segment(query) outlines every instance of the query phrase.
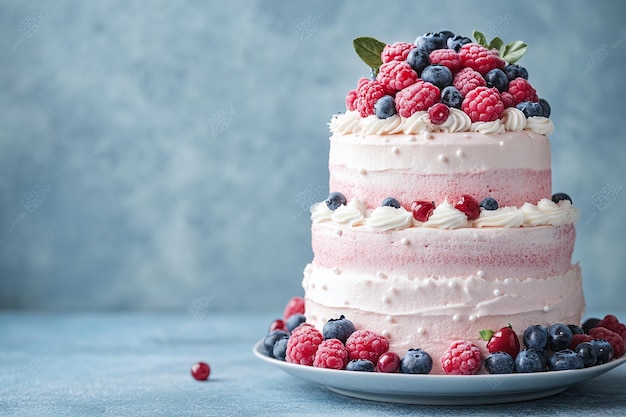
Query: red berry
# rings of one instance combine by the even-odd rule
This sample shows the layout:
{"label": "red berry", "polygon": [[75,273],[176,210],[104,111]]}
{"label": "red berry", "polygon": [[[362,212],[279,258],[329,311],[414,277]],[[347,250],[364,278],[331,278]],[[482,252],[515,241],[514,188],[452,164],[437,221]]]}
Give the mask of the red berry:
{"label": "red berry", "polygon": [[288,331],[285,321],[282,319],[275,319],[270,325],[268,332],[269,333],[275,330],[281,330]]}
{"label": "red berry", "polygon": [[354,111],[356,110],[356,106],[357,94],[356,89],[354,90],[349,91],[346,97],[346,108],[350,111]]}
{"label": "red berry", "polygon": [[502,328],[496,332],[489,330],[481,331],[481,334],[488,342],[486,346],[488,351],[492,353],[501,352],[507,352],[512,358],[516,357],[520,350],[520,342],[517,333],[512,328],[510,324],[507,326]]}
{"label": "red berry", "polygon": [[504,105],[500,98],[500,94],[496,88],[477,87],[466,95],[462,103],[462,109],[470,118],[472,122],[489,122],[501,118],[504,110]]}
{"label": "red berry", "polygon": [[470,68],[464,68],[455,75],[453,82],[453,86],[460,92],[464,98],[469,92],[478,87],[486,87],[486,81],[480,73]]}
{"label": "red berry", "polygon": [[345,345],[348,350],[350,360],[357,359],[365,359],[369,360],[376,365],[378,358],[389,349],[389,344],[386,338],[371,331],[367,330],[357,330],[348,337]]}
{"label": "red berry", "polygon": [[500,94],[502,103],[503,101],[504,108],[514,107],[515,105],[513,95],[506,91],[501,93]]}
{"label": "red berry", "polygon": [[498,55],[492,51],[476,43],[470,43],[462,46],[459,52],[461,59],[462,66],[471,68],[483,75],[495,68],[500,68],[501,64],[501,61]]}
{"label": "red berry", "polygon": [[428,109],[428,113],[430,118],[431,123],[438,125],[444,124],[449,115],[450,110],[449,110],[448,106],[443,103],[436,103]]}
{"label": "red berry", "polygon": [[322,368],[343,369],[346,365],[348,361],[348,351],[342,342],[337,339],[327,339],[320,344],[314,356],[313,366]]}
{"label": "red berry", "polygon": [[294,329],[287,343],[286,358],[287,362],[305,365],[309,366],[313,365],[316,352],[323,339],[323,334],[313,327],[306,325],[302,325]]}
{"label": "red berry", "polygon": [[526,79],[519,77],[514,79],[509,82],[508,93],[512,94],[514,105],[516,105],[524,101],[535,102],[539,102],[539,99],[535,89],[534,89]]}
{"label": "red berry", "polygon": [[429,57],[431,65],[433,64],[446,66],[453,73],[454,73],[461,68],[461,57],[457,52],[452,49],[436,49],[431,52]]}
{"label": "red berry", "polygon": [[624,339],[626,340],[626,326],[619,321],[616,316],[612,315],[606,315],[603,319],[598,322],[597,326],[603,327],[612,331],[620,335]]}
{"label": "red berry", "polygon": [[473,375],[479,372],[482,365],[482,356],[480,350],[476,345],[468,341],[458,340],[453,342],[444,353],[441,358],[442,368],[447,375]]}
{"label": "red berry", "polygon": [[296,314],[304,314],[305,308],[304,301],[304,297],[295,296],[290,299],[286,305],[283,314],[283,320],[288,319],[291,315]]}
{"label": "red berry", "polygon": [[208,364],[204,362],[198,362],[193,365],[191,369],[191,374],[193,378],[199,381],[202,381],[207,380],[210,374],[210,368]]}
{"label": "red berry", "polygon": [[361,83],[357,89],[356,110],[360,112],[361,117],[366,117],[374,114],[374,106],[377,101],[386,94],[382,85],[377,80],[368,80],[367,82]]}
{"label": "red berry", "polygon": [[591,329],[589,333],[592,338],[597,339],[604,339],[610,343],[613,349],[614,353],[614,358],[620,357],[624,352],[624,340],[619,334],[612,331],[603,327],[596,327]]}
{"label": "red berry", "polygon": [[397,61],[405,61],[410,51],[417,47],[413,44],[404,42],[394,42],[396,43],[386,45],[383,50],[381,54],[381,58],[383,63],[387,63],[394,60]]}
{"label": "red berry", "polygon": [[463,195],[461,198],[454,206],[456,209],[461,211],[467,216],[468,220],[474,220],[478,218],[480,214],[480,207],[478,202],[472,197],[468,195]]}
{"label": "red berry", "polygon": [[401,117],[409,117],[418,111],[424,111],[440,100],[440,92],[439,88],[432,84],[419,79],[417,82],[401,90],[396,94],[395,99],[396,108],[398,113]]}
{"label": "red berry", "polygon": [[400,364],[400,358],[396,353],[388,351],[382,354],[378,359],[377,368],[378,372],[387,373],[393,373],[398,372]]}
{"label": "red berry", "polygon": [[587,334],[573,334],[572,337],[572,341],[569,347],[569,349],[574,350],[580,343],[585,342],[589,342],[593,340],[593,339],[594,338]]}
{"label": "red berry", "polygon": [[397,61],[393,60],[380,66],[378,75],[377,76],[377,80],[383,87],[386,93],[392,95],[401,90],[417,82],[418,78],[417,74],[406,61]]}
{"label": "red berry", "polygon": [[430,201],[413,201],[411,205],[412,214],[415,220],[422,222],[426,222],[433,212],[435,208],[435,203]]}

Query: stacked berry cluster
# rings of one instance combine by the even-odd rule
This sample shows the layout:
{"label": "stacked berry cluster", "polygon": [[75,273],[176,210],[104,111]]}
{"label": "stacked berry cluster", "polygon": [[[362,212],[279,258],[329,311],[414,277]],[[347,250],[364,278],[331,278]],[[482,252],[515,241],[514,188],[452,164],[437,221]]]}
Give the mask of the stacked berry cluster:
{"label": "stacked berry cluster", "polygon": [[452,107],[466,112],[472,122],[490,122],[501,118],[506,107],[517,107],[528,117],[540,116],[549,117],[550,107],[546,100],[539,98],[535,90],[528,81],[528,70],[514,63],[526,52],[526,45],[519,41],[505,45],[498,37],[487,43],[482,34],[473,32],[478,41],[446,31],[434,33],[427,33],[418,37],[413,44],[402,42],[387,44],[371,38],[358,38],[354,40],[355,50],[372,69],[373,77],[360,79],[356,88],[346,95],[347,110],[356,111],[363,117],[374,115],[383,120],[396,114],[402,117],[409,117],[418,112],[427,111],[432,124],[444,124]]}

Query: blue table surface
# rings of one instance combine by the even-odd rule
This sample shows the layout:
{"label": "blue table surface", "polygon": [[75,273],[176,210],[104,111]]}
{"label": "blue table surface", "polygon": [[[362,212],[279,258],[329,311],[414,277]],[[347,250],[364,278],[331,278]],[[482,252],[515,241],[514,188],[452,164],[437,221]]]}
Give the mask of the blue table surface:
{"label": "blue table surface", "polygon": [[[354,399],[336,394],[323,387],[293,377],[252,355],[253,344],[262,338],[274,316],[266,313],[227,314],[87,313],[57,314],[33,312],[0,312],[0,416],[179,416],[348,416],[459,415],[500,416],[533,415],[560,416],[581,415],[626,416],[626,366],[619,367],[597,378],[572,386],[562,394],[540,400],[491,406],[428,406],[393,404]],[[196,361],[207,361],[213,369],[209,381],[197,382],[190,376],[189,369]]]}

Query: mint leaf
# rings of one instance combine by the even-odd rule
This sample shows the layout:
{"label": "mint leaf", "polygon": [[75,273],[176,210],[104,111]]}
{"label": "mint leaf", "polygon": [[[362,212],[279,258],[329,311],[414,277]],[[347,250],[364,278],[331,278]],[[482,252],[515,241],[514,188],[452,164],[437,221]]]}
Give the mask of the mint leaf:
{"label": "mint leaf", "polygon": [[494,331],[492,330],[488,330],[488,329],[486,330],[481,330],[479,333],[482,338],[486,341],[490,341],[491,337],[494,335]]}
{"label": "mint leaf", "polygon": [[518,61],[526,52],[528,48],[528,45],[522,41],[516,41],[506,45],[504,52],[500,57],[509,63],[512,64]]}
{"label": "mint leaf", "polygon": [[488,47],[487,41],[485,35],[478,31],[473,31],[473,35],[477,42],[481,45],[485,47]]}
{"label": "mint leaf", "polygon": [[381,54],[387,43],[382,42],[370,37],[360,37],[353,40],[354,48],[357,54],[368,66],[374,70],[374,74],[378,72],[378,69],[382,64]]}
{"label": "mint leaf", "polygon": [[500,51],[503,49],[504,44],[503,40],[499,37],[494,37],[490,42],[488,48],[491,49],[496,49]]}

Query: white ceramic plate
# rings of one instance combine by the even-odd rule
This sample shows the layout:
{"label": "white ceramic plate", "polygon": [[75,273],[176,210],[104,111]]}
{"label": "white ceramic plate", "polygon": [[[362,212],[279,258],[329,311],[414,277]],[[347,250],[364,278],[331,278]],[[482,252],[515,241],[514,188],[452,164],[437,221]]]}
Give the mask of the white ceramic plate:
{"label": "white ceramic plate", "polygon": [[585,381],[605,373],[626,362],[626,355],[605,364],[583,369],[522,374],[461,376],[390,374],[326,369],[289,363],[265,356],[262,339],[254,347],[253,352],[257,357],[270,364],[278,367],[289,374],[307,381],[319,384],[339,394],[362,399],[396,403],[434,405],[469,405],[505,403],[543,398],[563,392],[571,385]]}

